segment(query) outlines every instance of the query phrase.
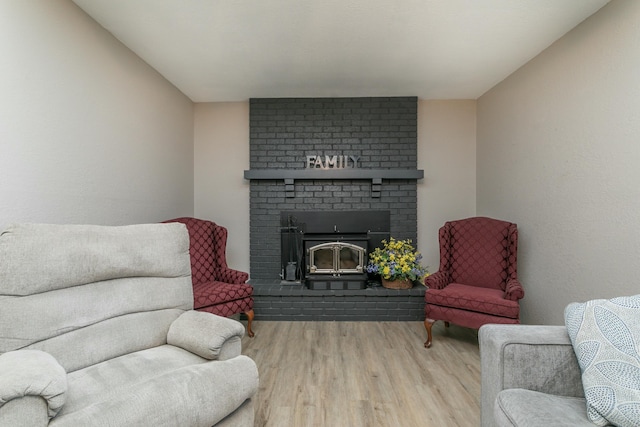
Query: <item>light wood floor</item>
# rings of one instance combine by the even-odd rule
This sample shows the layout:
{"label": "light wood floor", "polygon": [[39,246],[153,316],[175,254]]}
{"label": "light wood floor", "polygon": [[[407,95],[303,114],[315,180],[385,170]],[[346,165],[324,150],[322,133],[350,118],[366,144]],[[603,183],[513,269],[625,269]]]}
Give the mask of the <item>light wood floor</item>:
{"label": "light wood floor", "polygon": [[476,331],[454,326],[446,329],[441,321],[434,324],[433,345],[429,350],[423,347],[426,333],[422,322],[279,322],[255,321],[255,338],[243,338],[243,352],[256,362],[260,376],[260,387],[254,401],[256,413],[255,426],[302,427],[310,426],[353,427],[387,426],[394,427],[433,426],[478,426],[480,418],[479,400],[480,394],[480,363]]}

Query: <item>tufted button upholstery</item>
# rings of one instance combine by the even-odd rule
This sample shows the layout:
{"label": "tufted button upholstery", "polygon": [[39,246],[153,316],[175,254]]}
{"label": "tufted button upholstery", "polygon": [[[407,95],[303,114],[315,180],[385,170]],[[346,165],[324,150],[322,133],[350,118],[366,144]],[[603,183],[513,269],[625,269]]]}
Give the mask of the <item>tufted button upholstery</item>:
{"label": "tufted button upholstery", "polygon": [[517,276],[517,249],[518,233],[516,224],[485,217],[475,217],[462,220],[446,222],[439,231],[440,253],[440,264],[438,272],[426,278],[425,283],[429,288],[425,293],[425,325],[428,335],[425,347],[431,346],[431,326],[437,319],[476,329],[487,323],[519,323],[519,300],[525,295]]}
{"label": "tufted button upholstery", "polygon": [[227,229],[210,221],[188,217],[181,217],[164,222],[179,222],[186,225],[190,240],[190,250],[193,290],[194,296],[194,309],[208,312],[227,317],[239,313],[245,313],[249,320],[247,328],[248,335],[252,336],[251,323],[254,316],[253,307],[253,287],[246,283],[249,274],[227,267],[226,254]]}

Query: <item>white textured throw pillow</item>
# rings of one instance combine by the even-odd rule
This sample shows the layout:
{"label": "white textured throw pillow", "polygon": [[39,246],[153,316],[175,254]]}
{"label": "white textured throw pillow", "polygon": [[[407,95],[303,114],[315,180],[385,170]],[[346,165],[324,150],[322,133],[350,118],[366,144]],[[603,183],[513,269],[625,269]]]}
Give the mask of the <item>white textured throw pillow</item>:
{"label": "white textured throw pillow", "polygon": [[595,300],[584,303],[571,303],[565,309],[565,323],[582,372],[582,380],[587,404],[588,418],[600,427],[611,423],[617,426],[640,426],[640,295],[615,298],[610,300]]}

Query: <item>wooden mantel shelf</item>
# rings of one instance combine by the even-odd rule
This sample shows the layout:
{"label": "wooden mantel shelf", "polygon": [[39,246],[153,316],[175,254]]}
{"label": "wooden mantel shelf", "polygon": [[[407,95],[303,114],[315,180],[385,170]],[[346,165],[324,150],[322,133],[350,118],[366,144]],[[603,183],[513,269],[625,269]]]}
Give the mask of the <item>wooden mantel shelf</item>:
{"label": "wooden mantel shelf", "polygon": [[282,169],[253,169],[244,171],[244,178],[248,180],[284,180],[286,197],[291,198],[295,197],[295,189],[294,180],[301,180],[371,180],[371,198],[380,198],[383,179],[390,180],[400,180],[404,179],[415,180],[424,178],[424,171],[415,169],[373,169],[353,168],[331,169],[315,169],[300,169],[296,170]]}
{"label": "wooden mantel shelf", "polygon": [[401,179],[422,179],[424,176],[424,170],[390,169],[372,169],[354,168],[332,169],[317,169],[300,169],[296,170],[282,169],[253,169],[244,171],[244,178],[250,180],[276,180],[280,179],[289,180],[297,180],[346,179],[363,180],[386,179],[390,180]]}

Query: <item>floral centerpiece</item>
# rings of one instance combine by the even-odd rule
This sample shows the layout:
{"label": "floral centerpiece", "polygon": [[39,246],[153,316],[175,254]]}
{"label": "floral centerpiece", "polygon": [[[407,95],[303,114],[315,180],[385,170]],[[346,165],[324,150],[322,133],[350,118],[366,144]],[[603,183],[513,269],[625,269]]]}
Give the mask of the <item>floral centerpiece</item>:
{"label": "floral centerpiece", "polygon": [[413,286],[413,281],[422,281],[423,278],[428,275],[428,269],[420,265],[422,255],[413,248],[411,239],[399,240],[392,238],[388,241],[382,240],[383,247],[376,248],[369,256],[369,262],[365,269],[368,273],[378,274],[381,277],[383,286],[390,288],[399,289],[409,288]]}

